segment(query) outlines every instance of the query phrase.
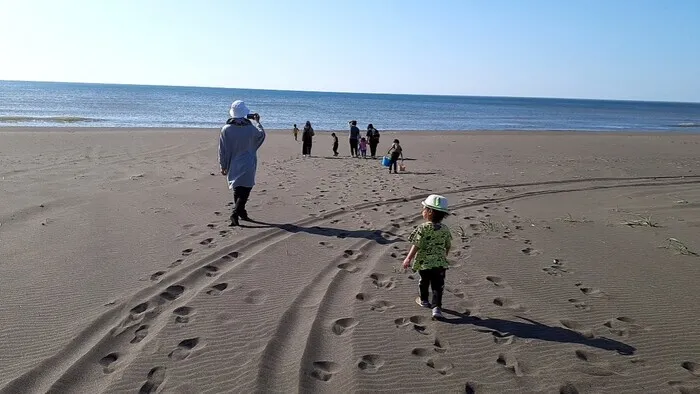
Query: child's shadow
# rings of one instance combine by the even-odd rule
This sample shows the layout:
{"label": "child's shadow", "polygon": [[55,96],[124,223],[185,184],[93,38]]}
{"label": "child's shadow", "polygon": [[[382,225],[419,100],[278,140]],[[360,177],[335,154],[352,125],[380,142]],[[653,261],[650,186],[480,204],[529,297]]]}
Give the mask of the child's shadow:
{"label": "child's shadow", "polygon": [[456,318],[443,318],[442,321],[449,324],[468,325],[472,325],[485,328],[487,330],[478,330],[482,332],[487,332],[500,337],[511,335],[522,338],[526,338],[537,339],[545,341],[578,344],[597,348],[605,350],[612,350],[624,355],[632,355],[637,349],[622,342],[603,337],[595,338],[588,338],[576,332],[562,327],[548,326],[530,319],[524,317],[518,316],[517,317],[530,323],[528,323],[499,319],[487,318],[483,319],[478,317],[469,316],[449,309],[443,309],[444,313],[456,316]]}

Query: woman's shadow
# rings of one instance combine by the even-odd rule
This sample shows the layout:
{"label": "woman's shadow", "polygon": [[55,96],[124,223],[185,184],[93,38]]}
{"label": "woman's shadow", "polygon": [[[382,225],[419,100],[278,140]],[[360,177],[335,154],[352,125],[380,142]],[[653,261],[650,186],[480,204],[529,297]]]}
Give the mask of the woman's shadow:
{"label": "woman's shadow", "polygon": [[441,321],[449,324],[466,325],[471,325],[484,328],[477,331],[489,333],[497,337],[504,337],[510,335],[521,338],[528,338],[546,341],[577,344],[606,350],[615,351],[623,355],[631,355],[635,353],[636,348],[621,342],[604,337],[592,338],[587,337],[577,332],[565,328],[559,327],[549,326],[521,316],[515,316],[529,323],[499,319],[487,318],[481,318],[473,316],[469,316],[449,309],[443,309],[443,313],[455,316],[455,318],[450,318],[444,317]]}
{"label": "woman's shadow", "polygon": [[[400,237],[390,232],[386,232],[379,230],[349,230],[318,226],[304,227],[293,224],[283,223],[271,223],[255,220],[249,220],[250,225],[241,223],[240,227],[245,228],[277,228],[292,233],[304,233],[329,237],[344,238],[354,238],[371,240],[383,245],[387,245],[403,241]],[[394,239],[386,239],[385,234],[394,237]]]}

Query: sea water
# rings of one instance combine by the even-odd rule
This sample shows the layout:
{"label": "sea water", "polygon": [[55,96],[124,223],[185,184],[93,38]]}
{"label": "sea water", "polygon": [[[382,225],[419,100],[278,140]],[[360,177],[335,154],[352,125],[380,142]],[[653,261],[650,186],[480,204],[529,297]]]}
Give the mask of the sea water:
{"label": "sea water", "polygon": [[261,114],[263,125],[269,129],[290,129],[295,123],[301,128],[308,119],[317,130],[347,130],[349,120],[357,120],[361,130],[370,122],[380,130],[509,130],[606,131],[615,132],[638,131],[669,131],[700,132],[700,103],[640,102],[628,101],[494,97],[413,95],[311,92],[192,87],[0,81],[0,126],[77,127],[163,127],[218,128],[227,120],[230,103],[237,99],[245,100],[250,109]]}

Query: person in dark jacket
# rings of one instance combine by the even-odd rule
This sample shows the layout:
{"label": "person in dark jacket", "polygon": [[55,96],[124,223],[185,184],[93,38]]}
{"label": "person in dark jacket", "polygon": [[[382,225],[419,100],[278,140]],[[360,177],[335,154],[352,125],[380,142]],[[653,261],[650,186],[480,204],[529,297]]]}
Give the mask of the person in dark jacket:
{"label": "person in dark jacket", "polygon": [[304,127],[302,134],[302,157],[306,157],[311,155],[312,143],[313,141],[314,131],[311,125],[310,121],[307,121]]}
{"label": "person in dark jacket", "polygon": [[376,159],[376,150],[379,143],[380,135],[378,130],[370,123],[367,127],[367,131],[366,136],[369,143],[370,149],[370,154],[372,159]]}
{"label": "person in dark jacket", "polygon": [[359,157],[358,149],[358,145],[360,136],[360,131],[357,127],[357,121],[354,120],[349,122],[350,126],[349,140],[351,156],[354,157]]}

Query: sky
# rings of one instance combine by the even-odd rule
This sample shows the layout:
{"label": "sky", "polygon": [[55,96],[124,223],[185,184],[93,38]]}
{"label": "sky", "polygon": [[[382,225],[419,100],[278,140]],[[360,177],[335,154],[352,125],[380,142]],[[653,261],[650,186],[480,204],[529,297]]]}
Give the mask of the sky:
{"label": "sky", "polygon": [[253,1],[223,0],[83,0],[0,0],[0,80],[22,80],[200,86],[289,90],[499,96],[589,98],[700,102],[700,0],[437,0],[432,2],[412,0],[257,0]]}

